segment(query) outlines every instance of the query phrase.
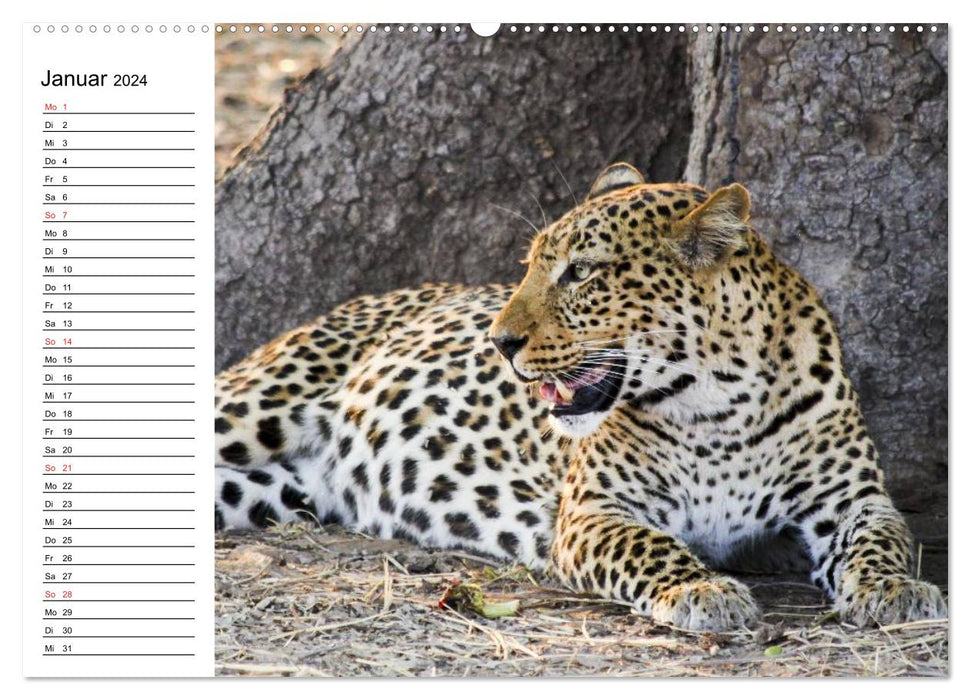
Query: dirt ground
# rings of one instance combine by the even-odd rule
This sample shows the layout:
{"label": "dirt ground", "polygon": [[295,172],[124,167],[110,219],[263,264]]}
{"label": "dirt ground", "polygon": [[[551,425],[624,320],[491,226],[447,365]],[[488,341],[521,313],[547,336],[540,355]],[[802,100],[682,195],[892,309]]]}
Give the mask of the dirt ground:
{"label": "dirt ground", "polygon": [[[946,676],[948,672],[948,624],[942,619],[862,631],[834,620],[819,590],[797,577],[738,576],[750,585],[764,612],[764,624],[752,631],[716,635],[683,632],[657,625],[621,606],[578,595],[519,566],[506,566],[456,552],[430,552],[399,541],[376,540],[341,528],[292,524],[261,532],[218,536],[216,543],[216,671],[218,675],[285,676],[457,677],[796,676]],[[458,582],[479,584],[487,602],[519,602],[516,615],[487,619],[467,609],[454,610],[440,604],[443,594]],[[947,589],[947,546],[923,545],[921,555],[924,576]]]}

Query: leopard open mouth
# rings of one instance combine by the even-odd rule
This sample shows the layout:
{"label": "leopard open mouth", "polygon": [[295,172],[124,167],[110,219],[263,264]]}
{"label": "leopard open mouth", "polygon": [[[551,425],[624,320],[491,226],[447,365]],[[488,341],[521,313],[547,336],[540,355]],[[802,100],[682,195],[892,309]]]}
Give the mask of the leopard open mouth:
{"label": "leopard open mouth", "polygon": [[621,388],[626,369],[626,358],[613,358],[598,364],[584,367],[582,371],[561,372],[546,376],[540,380],[539,389],[540,396],[552,404],[550,411],[553,416],[581,415],[586,413],[606,411],[616,400]]}

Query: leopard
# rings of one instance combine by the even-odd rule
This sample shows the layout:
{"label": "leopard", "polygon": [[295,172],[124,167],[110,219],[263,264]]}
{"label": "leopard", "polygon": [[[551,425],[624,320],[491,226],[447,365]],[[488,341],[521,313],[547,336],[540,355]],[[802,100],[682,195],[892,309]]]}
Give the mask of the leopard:
{"label": "leopard", "polygon": [[751,194],[737,182],[710,191],[689,183],[652,183],[628,163],[614,163],[597,177],[584,200],[553,223],[536,231],[519,285],[432,284],[354,299],[260,348],[215,378],[216,530],[248,529],[297,520],[340,524],[377,537],[405,539],[426,548],[465,551],[551,573],[574,591],[616,602],[675,629],[713,632],[752,629],[762,614],[748,586],[724,571],[740,560],[801,567],[845,622],[862,627],[947,617],[947,603],[938,587],[915,576],[914,537],[889,496],[881,463],[844,362],[837,328],[819,293],[799,273],[778,259],[750,219]]}

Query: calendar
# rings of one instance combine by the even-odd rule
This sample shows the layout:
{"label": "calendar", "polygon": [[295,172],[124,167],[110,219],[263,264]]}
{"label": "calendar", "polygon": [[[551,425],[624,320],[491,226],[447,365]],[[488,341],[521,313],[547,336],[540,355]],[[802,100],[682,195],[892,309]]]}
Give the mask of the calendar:
{"label": "calendar", "polygon": [[307,677],[949,676],[949,450],[949,31],[949,23],[394,22],[78,21],[29,21],[23,25],[22,168],[22,672],[26,678]]}
{"label": "calendar", "polygon": [[[209,510],[212,484],[200,478],[211,445],[209,387],[212,370],[212,136],[211,68],[213,56],[209,25],[83,25],[69,26],[25,26],[25,65],[37,68],[24,78],[24,208],[25,302],[24,339],[25,492],[36,506],[24,528],[32,553],[24,570],[24,650],[27,675],[104,675],[107,668],[123,669],[122,675],[157,675],[161,658],[172,675],[205,675],[211,670],[211,526],[198,515]],[[131,62],[118,72],[120,54]]]}

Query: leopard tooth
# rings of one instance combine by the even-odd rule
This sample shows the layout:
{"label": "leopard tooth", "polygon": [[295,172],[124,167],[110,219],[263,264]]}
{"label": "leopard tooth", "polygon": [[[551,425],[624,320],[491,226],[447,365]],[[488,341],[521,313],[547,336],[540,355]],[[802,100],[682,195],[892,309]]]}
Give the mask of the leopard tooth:
{"label": "leopard tooth", "polygon": [[558,394],[567,402],[572,403],[574,395],[574,390],[567,387],[561,379],[557,378],[555,382]]}

